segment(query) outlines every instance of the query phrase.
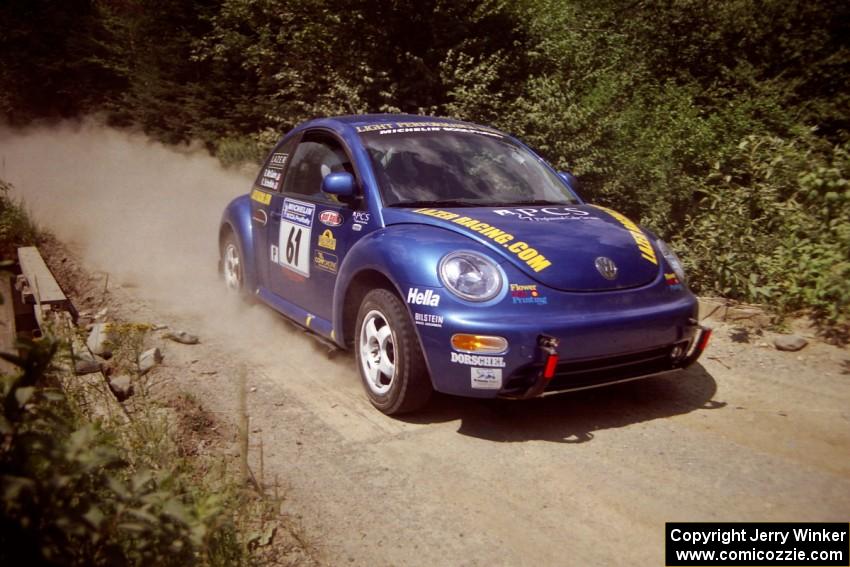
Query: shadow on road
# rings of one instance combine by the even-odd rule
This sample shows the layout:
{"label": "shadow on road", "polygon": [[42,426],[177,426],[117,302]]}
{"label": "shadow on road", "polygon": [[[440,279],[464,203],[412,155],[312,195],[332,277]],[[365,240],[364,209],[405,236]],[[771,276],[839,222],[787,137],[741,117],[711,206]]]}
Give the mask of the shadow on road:
{"label": "shadow on road", "polygon": [[726,403],[713,400],[717,387],[715,380],[701,365],[697,364],[682,373],[646,379],[603,388],[555,395],[524,401],[467,399],[437,394],[424,412],[403,419],[410,423],[429,423],[462,420],[457,433],[498,442],[519,442],[537,440],[565,443],[583,443],[594,439],[594,432],[687,413],[701,409],[717,409],[725,407]]}

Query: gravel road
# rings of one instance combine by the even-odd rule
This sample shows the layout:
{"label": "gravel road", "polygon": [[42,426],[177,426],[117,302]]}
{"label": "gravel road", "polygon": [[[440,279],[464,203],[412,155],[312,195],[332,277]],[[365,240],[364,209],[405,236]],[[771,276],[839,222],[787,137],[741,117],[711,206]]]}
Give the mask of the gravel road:
{"label": "gravel road", "polygon": [[[317,550],[317,560],[330,565],[663,565],[665,521],[848,521],[850,514],[850,352],[814,341],[798,354],[774,351],[770,333],[741,342],[741,333],[721,322],[702,363],[679,375],[524,402],[480,401],[438,396],[424,413],[402,419],[387,418],[372,408],[363,395],[352,356],[343,352],[330,359],[321,347],[262,306],[241,307],[224,295],[215,276],[214,230],[224,201],[248,187],[243,175],[221,171],[212,159],[172,151],[129,135],[89,126],[0,135],[1,176],[15,184],[42,223],[80,252],[84,268],[101,282],[110,273],[109,306],[123,319],[167,324],[201,334],[201,345],[165,344],[166,365],[160,370],[227,420],[235,409],[237,373],[248,372],[252,443],[264,446],[263,476],[268,484],[276,477],[287,493],[284,508]],[[75,290],[82,301],[100,302],[102,292],[93,285]]]}

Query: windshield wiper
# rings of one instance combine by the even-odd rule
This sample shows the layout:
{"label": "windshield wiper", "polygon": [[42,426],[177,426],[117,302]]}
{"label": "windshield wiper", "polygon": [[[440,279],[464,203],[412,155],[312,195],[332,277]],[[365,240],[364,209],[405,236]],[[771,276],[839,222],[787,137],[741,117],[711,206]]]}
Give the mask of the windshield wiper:
{"label": "windshield wiper", "polygon": [[528,205],[546,205],[550,206],[569,205],[573,205],[578,204],[574,201],[555,201],[543,199],[528,199],[530,200],[514,201],[507,203],[503,204],[507,206]]}
{"label": "windshield wiper", "polygon": [[386,205],[390,207],[401,207],[405,208],[422,207],[432,207],[436,206],[445,207],[467,207],[498,206],[500,203],[463,200],[421,200],[417,201],[405,201]]}

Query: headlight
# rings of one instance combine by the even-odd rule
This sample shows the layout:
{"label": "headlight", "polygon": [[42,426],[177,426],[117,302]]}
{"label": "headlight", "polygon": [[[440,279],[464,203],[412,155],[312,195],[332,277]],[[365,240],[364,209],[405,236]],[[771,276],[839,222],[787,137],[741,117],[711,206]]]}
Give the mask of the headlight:
{"label": "headlight", "polygon": [[444,285],[454,294],[466,300],[480,302],[492,299],[501,291],[503,283],[501,271],[495,263],[487,257],[473,252],[462,251],[448,254],[444,256],[439,265],[439,276]]}
{"label": "headlight", "polygon": [[686,284],[686,276],[681,263],[678,257],[667,245],[663,240],[659,239],[655,241],[659,250],[674,272],[682,284]]}

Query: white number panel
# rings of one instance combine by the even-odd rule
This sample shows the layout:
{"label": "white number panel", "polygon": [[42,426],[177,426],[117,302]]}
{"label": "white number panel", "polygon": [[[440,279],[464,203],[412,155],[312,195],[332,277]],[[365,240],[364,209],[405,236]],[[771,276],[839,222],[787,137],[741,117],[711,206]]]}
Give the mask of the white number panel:
{"label": "white number panel", "polygon": [[278,261],[280,265],[306,277],[310,277],[310,253],[312,226],[316,205],[286,198],[284,202],[281,214]]}

